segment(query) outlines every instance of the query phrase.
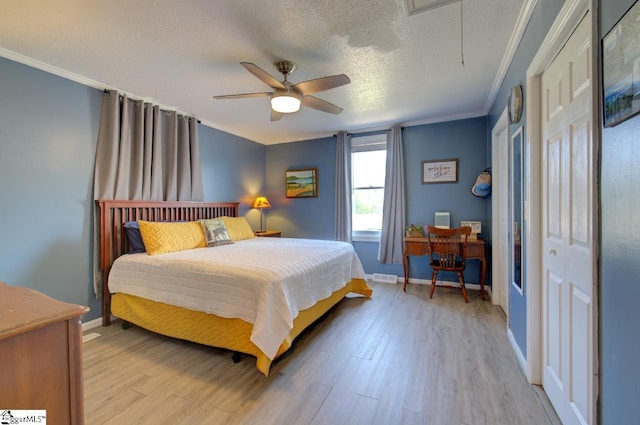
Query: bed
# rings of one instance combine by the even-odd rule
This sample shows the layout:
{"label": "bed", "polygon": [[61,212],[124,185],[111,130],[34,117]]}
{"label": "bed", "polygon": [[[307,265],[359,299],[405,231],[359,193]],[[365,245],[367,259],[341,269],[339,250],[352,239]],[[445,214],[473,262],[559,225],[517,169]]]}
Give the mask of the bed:
{"label": "bed", "polygon": [[139,221],[146,226],[164,226],[163,222],[190,223],[222,217],[226,220],[244,221],[238,215],[238,203],[126,201],[99,200],[99,262],[102,275],[103,326],[109,326],[112,315],[159,334],[255,356],[257,369],[267,377],[272,362],[288,350],[299,334],[350,293],[369,297],[373,294],[365,279],[361,264],[351,245],[342,242],[298,239],[248,237],[218,246],[181,250],[155,255],[144,253],[130,253],[131,247],[125,232],[125,223]]}

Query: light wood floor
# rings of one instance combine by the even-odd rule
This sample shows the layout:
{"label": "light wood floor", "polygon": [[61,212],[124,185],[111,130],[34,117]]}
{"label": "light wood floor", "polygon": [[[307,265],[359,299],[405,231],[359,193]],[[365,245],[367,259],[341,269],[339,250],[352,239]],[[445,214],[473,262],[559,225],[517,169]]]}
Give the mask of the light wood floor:
{"label": "light wood floor", "polygon": [[297,340],[292,349],[273,365],[268,379],[256,370],[254,358],[246,357],[238,364],[233,363],[229,352],[160,336],[136,327],[123,331],[118,321],[109,327],[90,330],[102,335],[84,343],[84,382],[86,423],[91,425],[114,424],[288,424],[366,425],[379,424],[456,424],[475,425],[560,424],[543,393],[527,383],[507,342],[504,318],[489,301],[481,301],[477,292],[470,291],[470,304],[465,304],[459,291],[438,288],[433,299],[428,299],[428,285],[410,285],[407,293],[403,293],[402,285],[373,284],[373,299],[353,298],[344,300]]}

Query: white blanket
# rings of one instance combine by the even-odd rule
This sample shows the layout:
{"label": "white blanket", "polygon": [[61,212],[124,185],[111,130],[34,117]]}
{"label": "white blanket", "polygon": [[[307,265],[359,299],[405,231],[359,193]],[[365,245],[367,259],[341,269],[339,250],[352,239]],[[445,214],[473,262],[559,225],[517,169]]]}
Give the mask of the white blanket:
{"label": "white blanket", "polygon": [[352,246],[348,243],[332,241],[280,238],[254,238],[216,247],[196,249],[152,256],[145,254],[123,255],[114,262],[109,277],[109,288],[112,293],[125,293],[156,301],[214,314],[227,318],[239,318],[253,324],[251,341],[265,353],[270,359],[274,358],[280,345],[293,328],[293,321],[300,311],[308,308],[344,286],[353,278],[365,278],[361,263]]}

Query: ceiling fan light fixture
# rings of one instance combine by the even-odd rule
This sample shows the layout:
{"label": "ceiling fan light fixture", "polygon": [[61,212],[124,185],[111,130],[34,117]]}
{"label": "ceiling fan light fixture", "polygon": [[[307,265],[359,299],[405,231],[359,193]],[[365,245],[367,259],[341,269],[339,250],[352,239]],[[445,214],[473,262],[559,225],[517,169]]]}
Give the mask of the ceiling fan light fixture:
{"label": "ceiling fan light fixture", "polygon": [[272,95],[271,100],[271,105],[273,110],[280,113],[291,113],[296,112],[300,109],[301,101],[300,96],[293,92],[289,91],[290,92],[277,92]]}

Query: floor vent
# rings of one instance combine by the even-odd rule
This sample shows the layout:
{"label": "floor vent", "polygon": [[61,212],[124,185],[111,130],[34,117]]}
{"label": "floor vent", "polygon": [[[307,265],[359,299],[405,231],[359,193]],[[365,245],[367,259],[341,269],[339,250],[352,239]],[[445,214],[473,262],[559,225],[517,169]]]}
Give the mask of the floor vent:
{"label": "floor vent", "polygon": [[373,281],[378,282],[389,283],[396,284],[398,279],[397,276],[388,274],[373,273]]}
{"label": "floor vent", "polygon": [[87,334],[82,337],[82,341],[83,343],[99,337],[102,335],[98,333],[93,333]]}

